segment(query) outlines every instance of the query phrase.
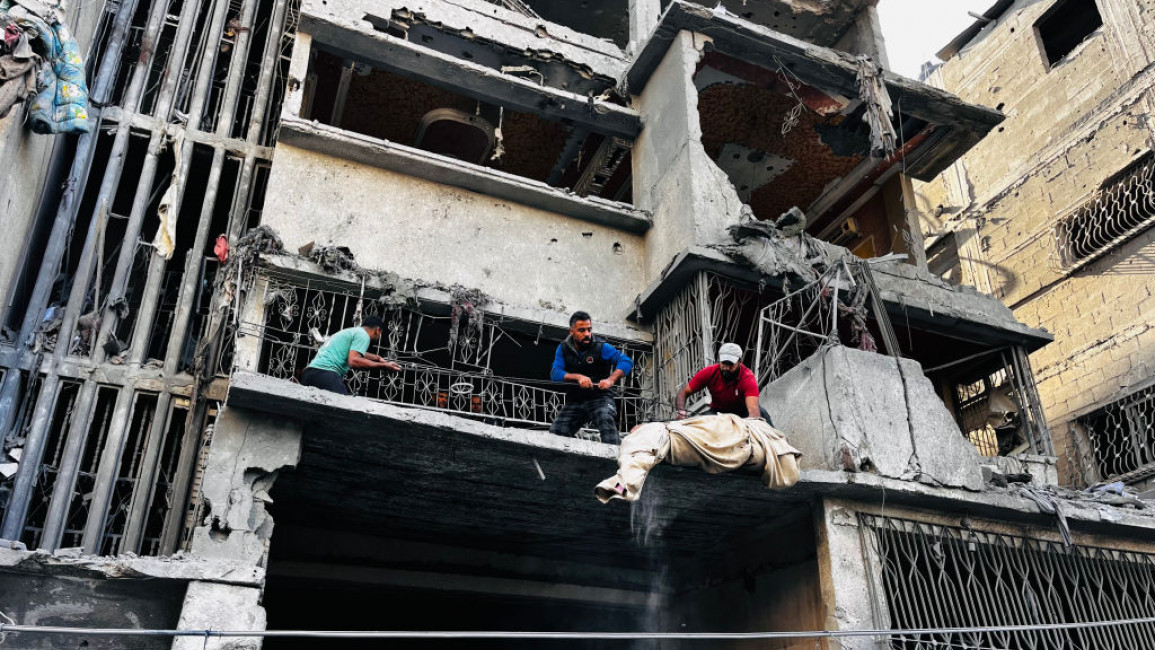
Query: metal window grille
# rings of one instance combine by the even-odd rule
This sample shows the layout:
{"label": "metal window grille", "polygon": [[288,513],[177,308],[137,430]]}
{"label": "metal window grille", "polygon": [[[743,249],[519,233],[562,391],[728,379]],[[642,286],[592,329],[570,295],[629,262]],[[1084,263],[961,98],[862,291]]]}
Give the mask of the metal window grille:
{"label": "metal window grille", "polygon": [[[1068,460],[1084,473],[1076,483],[1091,483],[1097,480],[1136,482],[1155,475],[1155,384],[1142,389],[1078,419],[1072,432],[1073,445],[1068,447]],[[1077,447],[1080,432],[1086,438],[1089,453],[1083,458],[1072,458],[1072,447]]]}
{"label": "metal window grille", "polygon": [[[373,352],[403,362],[403,371],[386,373],[352,370],[345,379],[351,393],[386,402],[447,412],[506,425],[530,428],[548,427],[565,402],[565,392],[556,384],[546,380],[548,367],[534,367],[530,376],[502,376],[502,362],[494,356],[495,345],[508,334],[501,325],[509,317],[493,317],[477,309],[456,309],[448,316],[427,313],[418,308],[382,305],[376,292],[345,291],[332,286],[299,285],[273,278],[269,282],[258,372],[285,379],[298,378],[326,337],[375,314],[384,320],[383,335]],[[634,360],[634,371],[620,382],[622,393],[618,401],[619,429],[627,431],[639,422],[672,416],[653,400],[651,353],[647,346],[621,341],[610,341]],[[549,351],[559,341],[548,341]],[[539,336],[538,344],[548,343]]]}
{"label": "metal window grille", "polygon": [[1097,259],[1150,227],[1155,221],[1155,157],[1149,153],[1107,182],[1094,196],[1072,214],[1060,221],[1054,231],[1060,263],[1065,270],[1074,270]]}
{"label": "metal window grille", "polygon": [[[1092,546],[1074,545],[1066,547],[1060,542],[863,514],[859,514],[859,523],[868,533],[880,570],[870,577],[876,606],[888,608],[891,629],[1042,625],[1150,617],[1155,610],[1155,555]],[[897,635],[891,638],[890,647],[908,650],[951,648],[1025,650],[1099,650],[1155,647],[1155,623],[1084,629]]]}
{"label": "metal window grille", "polygon": [[[759,292],[743,288],[712,273],[700,272],[671,300],[661,308],[654,321],[655,341],[655,390],[667,409],[672,406],[675,393],[702,367],[715,363],[717,347],[726,342],[735,342],[749,352],[755,344],[757,315],[766,302]],[[746,362],[751,363],[752,356],[748,352]]]}

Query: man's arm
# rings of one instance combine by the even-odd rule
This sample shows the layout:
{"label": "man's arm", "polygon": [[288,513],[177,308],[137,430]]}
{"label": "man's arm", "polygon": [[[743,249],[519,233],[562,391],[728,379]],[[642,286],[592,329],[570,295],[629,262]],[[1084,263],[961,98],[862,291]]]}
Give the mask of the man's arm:
{"label": "man's arm", "polygon": [[758,395],[748,396],[745,397],[745,403],[749,414],[748,418],[761,418],[759,399]]}
{"label": "man's arm", "polygon": [[603,390],[607,390],[613,386],[617,381],[632,371],[633,363],[631,359],[623,353],[607,343],[602,343],[602,359],[614,363],[615,369],[609,377],[598,382],[598,387]]}
{"label": "man's arm", "polygon": [[566,372],[563,352],[560,344],[555,351],[555,358],[551,368],[550,379],[555,382],[572,382],[576,383],[583,388],[590,388],[592,385],[592,380],[587,376],[576,373],[570,373]]}
{"label": "man's arm", "polygon": [[676,395],[675,400],[676,414],[677,420],[685,419],[688,415],[685,406],[687,398],[695,391],[691,390],[690,384],[688,382]]}
{"label": "man's arm", "polygon": [[347,359],[348,363],[351,368],[362,369],[384,368],[396,371],[402,370],[399,364],[385,360],[379,356],[367,353],[363,354],[354,350],[350,350]]}

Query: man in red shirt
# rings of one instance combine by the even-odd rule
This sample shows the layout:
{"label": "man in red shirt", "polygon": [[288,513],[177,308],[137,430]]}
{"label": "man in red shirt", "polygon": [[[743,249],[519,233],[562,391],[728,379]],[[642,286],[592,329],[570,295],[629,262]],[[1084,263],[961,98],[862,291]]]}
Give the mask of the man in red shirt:
{"label": "man in red shirt", "polygon": [[719,349],[719,363],[707,367],[697,372],[676,396],[675,402],[678,420],[688,417],[685,405],[687,397],[705,388],[709,390],[711,398],[709,413],[730,413],[744,417],[761,418],[772,424],[769,414],[759,405],[759,389],[753,372],[741,363],[742,349],[735,343],[725,343]]}

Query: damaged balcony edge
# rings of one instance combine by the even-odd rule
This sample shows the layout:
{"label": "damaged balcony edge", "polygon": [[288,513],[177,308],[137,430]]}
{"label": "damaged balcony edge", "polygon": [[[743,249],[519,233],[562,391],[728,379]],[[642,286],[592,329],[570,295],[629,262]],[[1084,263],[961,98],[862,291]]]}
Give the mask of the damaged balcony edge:
{"label": "damaged balcony edge", "polygon": [[[543,308],[515,305],[494,299],[484,307],[487,313],[497,316],[505,316],[522,322],[531,327],[524,332],[536,335],[538,326],[542,326],[553,334],[563,338],[569,329],[569,314]],[[291,255],[262,255],[261,260],[266,267],[282,273],[292,279],[308,281],[317,279],[344,284],[349,288],[355,288],[361,285],[363,278],[350,272],[331,273],[324,270],[316,263]],[[633,327],[628,324],[609,321],[598,321],[598,335],[612,338],[651,344],[654,338],[652,333]],[[433,287],[424,287],[417,290],[416,296],[419,301],[441,306],[448,315],[454,298],[449,290]],[[364,278],[365,289],[378,290],[387,288],[376,276]],[[511,329],[518,329],[515,324]]]}
{"label": "damaged balcony edge", "polygon": [[[528,451],[550,452],[582,457],[593,463],[604,463],[610,472],[617,455],[617,448],[611,445],[558,436],[542,431],[504,428],[440,412],[393,405],[354,396],[337,395],[287,381],[244,371],[235,371],[227,402],[229,406],[294,418],[306,422],[324,421],[329,429],[342,426],[341,422],[354,423],[362,431],[373,430],[375,435],[389,435],[370,423],[375,419],[392,420],[404,426],[405,435],[396,437],[398,444],[411,444],[427,432],[436,431],[523,447]],[[875,503],[879,502],[994,519],[1010,519],[1040,526],[1052,526],[1055,516],[1041,512],[1033,502],[1011,489],[988,489],[981,492],[921,483],[868,473],[810,469],[802,471],[800,481],[788,491],[763,490],[754,498],[806,502],[817,497],[836,497]],[[1141,537],[1155,532],[1155,518],[1096,502],[1064,501],[1063,513],[1074,529],[1083,532],[1111,531]],[[662,465],[662,471],[677,474],[687,473],[688,480],[757,480],[755,475],[739,475],[706,479],[692,478],[695,470]],[[350,429],[350,437],[364,435]],[[1103,509],[1110,508],[1109,521]]]}
{"label": "damaged balcony edge", "polygon": [[408,423],[414,435],[419,435],[422,429],[449,431],[477,438],[502,441],[529,448],[584,456],[612,461],[617,458],[617,447],[610,444],[554,435],[547,432],[502,427],[439,411],[396,405],[352,395],[342,395],[247,371],[238,370],[233,373],[226,401],[228,405],[260,412],[274,413],[283,418],[293,418],[306,423],[322,419],[331,424],[335,422],[326,414],[334,408],[358,413],[361,419],[382,418]]}
{"label": "damaged balcony edge", "polygon": [[306,0],[301,6],[301,20],[303,25],[312,25],[320,21],[341,21],[370,10],[387,18],[396,10],[424,16],[425,21],[442,25],[450,32],[465,30],[478,37],[502,42],[516,48],[539,49],[552,51],[575,63],[589,66],[598,72],[617,79],[621,77],[628,63],[626,53],[613,42],[576,31],[563,25],[540,18],[531,18],[484,0],[387,0],[375,2],[357,2],[350,0],[328,0],[322,5],[314,0]]}
{"label": "damaged balcony edge", "polygon": [[563,189],[554,188],[542,183],[395,143],[296,118],[284,117],[281,124],[279,142],[296,146],[318,153],[352,161],[452,186],[635,234],[644,234],[653,222],[647,212],[602,199],[576,196]]}
{"label": "damaged balcony edge", "polygon": [[299,30],[312,36],[314,48],[320,45],[350,54],[367,63],[388,69],[436,86],[449,86],[477,99],[562,121],[585,125],[596,131],[632,139],[641,131],[640,116],[632,109],[523,79],[480,64],[453,57],[376,30],[366,21],[359,22],[353,28],[316,17],[303,24]]}
{"label": "damaged balcony edge", "polygon": [[[857,66],[853,57],[846,53],[805,42],[730,14],[680,0],[673,0],[662,16],[658,25],[625,75],[632,93],[640,93],[656,69],[677,34],[683,30],[701,34],[711,39],[710,45],[714,50],[745,61],[762,62],[779,59],[805,83],[813,83],[827,91],[836,92],[847,97],[858,97]],[[921,180],[933,180],[950,162],[970,149],[1006,117],[999,111],[966,102],[953,94],[884,70],[882,75],[896,110],[938,126],[936,137],[924,143],[908,155],[905,173]]]}
{"label": "damaged balcony edge", "polygon": [[[896,320],[935,325],[937,329],[948,323],[978,340],[993,343],[1009,343],[1025,345],[1031,352],[1052,341],[1053,335],[1010,320],[995,320],[973,312],[966,314],[939,309],[887,286],[888,282],[920,282],[920,279],[908,279],[881,271],[875,274],[880,286],[880,293],[890,315]],[[637,300],[642,317],[635,311],[632,315],[635,319],[646,321],[645,314],[653,314],[681,288],[690,274],[700,271],[710,271],[738,281],[758,284],[764,279],[767,286],[780,286],[782,278],[774,277],[762,278],[759,274],[720,251],[708,247],[692,246],[679,253],[658,279],[650,284]],[[975,299],[997,301],[976,292]]]}
{"label": "damaged balcony edge", "polygon": [[104,557],[78,554],[78,549],[62,550],[52,553],[0,547],[0,570],[56,576],[122,579],[173,580],[195,580],[247,586],[260,586],[264,582],[266,571],[260,566],[235,560],[216,559],[192,556],[148,557]]}

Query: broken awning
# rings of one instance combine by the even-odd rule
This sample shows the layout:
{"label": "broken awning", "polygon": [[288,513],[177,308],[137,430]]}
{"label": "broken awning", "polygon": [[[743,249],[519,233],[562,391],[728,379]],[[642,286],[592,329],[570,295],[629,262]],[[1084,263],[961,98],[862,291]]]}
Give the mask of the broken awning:
{"label": "broken awning", "polygon": [[[678,33],[684,29],[710,37],[713,50],[752,63],[779,60],[804,82],[828,93],[852,98],[858,96],[858,65],[853,55],[805,42],[743,19],[720,9],[716,10],[680,0],[673,0],[663,14],[657,27],[627,72],[627,80],[632,93],[640,94]],[[883,72],[883,78],[896,112],[927,122],[925,140],[905,156],[905,170],[908,175],[921,180],[931,180],[977,143],[1005,117],[997,111],[965,102],[952,94],[889,72]]]}

